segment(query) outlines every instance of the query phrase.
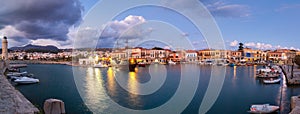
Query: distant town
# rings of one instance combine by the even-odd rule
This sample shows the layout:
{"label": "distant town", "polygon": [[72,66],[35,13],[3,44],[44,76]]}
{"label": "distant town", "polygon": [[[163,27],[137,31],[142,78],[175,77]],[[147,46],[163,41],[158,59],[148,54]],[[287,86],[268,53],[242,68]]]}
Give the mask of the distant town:
{"label": "distant town", "polygon": [[[217,64],[217,60],[222,62],[226,64],[233,63],[239,65],[263,64],[267,62],[270,62],[282,64],[287,64],[291,63],[293,57],[300,54],[300,52],[296,50],[283,49],[271,50],[261,50],[253,49],[245,47],[245,49],[241,43],[238,50],[218,50],[214,49],[192,50],[173,50],[156,47],[149,49],[141,47],[129,48],[124,48],[112,49],[108,48],[98,49],[73,49],[59,50],[55,47],[46,48],[41,46],[37,46],[31,45],[27,46],[27,51],[24,47],[15,48],[9,50],[8,59],[13,60],[50,63],[55,62],[53,63],[59,62],[68,64],[81,65],[92,65],[97,64],[100,62],[107,64],[110,64],[112,60],[117,61],[128,60],[128,58],[134,58],[139,63],[152,64],[150,63],[157,62],[163,64],[170,62],[180,63],[188,63],[211,64]],[[30,46],[36,48],[28,48]]]}

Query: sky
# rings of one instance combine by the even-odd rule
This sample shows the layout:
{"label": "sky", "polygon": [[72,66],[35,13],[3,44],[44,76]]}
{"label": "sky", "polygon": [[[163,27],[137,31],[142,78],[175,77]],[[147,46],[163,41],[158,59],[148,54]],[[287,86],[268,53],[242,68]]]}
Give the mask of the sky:
{"label": "sky", "polygon": [[[116,45],[116,41],[124,43],[126,38],[131,42],[139,42],[134,46],[143,46],[148,47],[159,46],[168,48],[181,43],[187,45],[190,43],[196,49],[202,49],[209,48],[207,41],[202,28],[198,29],[193,20],[182,14],[174,10],[160,6],[144,5],[133,7],[123,10],[116,14],[109,4],[118,6],[129,5],[135,0],[119,1],[111,1],[107,5],[103,5],[105,0],[21,0],[1,0],[2,6],[0,9],[0,37],[7,36],[9,40],[9,47],[22,46],[27,44],[44,45],[54,45],[60,48],[87,47],[94,45],[98,47],[112,47]],[[242,42],[247,47],[258,49],[275,49],[279,48],[296,49],[300,50],[300,45],[297,44],[300,42],[300,21],[300,1],[290,0],[221,0],[200,0],[212,15],[222,35],[226,48],[232,50],[237,49],[238,43]],[[161,0],[165,3],[188,10],[191,7],[197,7],[188,0]],[[140,43],[152,38],[157,40],[153,42]],[[194,15],[204,16],[198,12],[194,12]],[[85,26],[86,21],[91,21],[89,26]],[[111,17],[113,12],[113,18],[105,19]],[[96,8],[101,5],[100,9]]]}

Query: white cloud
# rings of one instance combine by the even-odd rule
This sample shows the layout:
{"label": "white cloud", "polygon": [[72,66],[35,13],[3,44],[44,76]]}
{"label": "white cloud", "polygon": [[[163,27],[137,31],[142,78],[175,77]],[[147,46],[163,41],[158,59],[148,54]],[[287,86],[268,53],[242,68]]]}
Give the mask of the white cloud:
{"label": "white cloud", "polygon": [[125,18],[125,19],[120,21],[116,20],[111,22],[109,22],[105,25],[103,27],[107,26],[106,27],[105,29],[104,29],[102,34],[101,35],[102,38],[106,38],[117,37],[122,33],[129,28],[134,26],[138,24],[144,23],[147,21],[141,16],[136,16],[130,15]]}
{"label": "white cloud", "polygon": [[24,32],[22,32],[18,30],[14,27],[10,25],[6,26],[2,29],[0,31],[1,36],[14,37],[25,37],[26,35],[26,33]]}
{"label": "white cloud", "polygon": [[[300,49],[293,47],[283,47],[279,45],[272,45],[267,43],[257,42],[246,42],[245,44],[244,42],[244,47],[246,47],[256,49],[268,50],[281,49],[289,49],[300,50]],[[234,47],[238,46],[239,44],[237,40],[233,40],[235,41],[230,42],[229,46]]]}
{"label": "white cloud", "polygon": [[237,40],[233,40],[235,41],[230,42],[230,46],[233,47],[234,47],[238,46],[239,42]]}
{"label": "white cloud", "polygon": [[107,47],[113,46],[115,40],[120,37],[133,38],[138,38],[148,33],[153,31],[153,28],[149,28],[146,30],[140,28],[135,26],[146,22],[146,18],[145,20],[143,16],[137,16],[129,15],[123,20],[116,20],[108,22],[101,27],[99,28],[92,28],[90,27],[80,28],[69,30],[72,32],[69,32],[68,36],[70,37],[73,42],[74,49],[75,48],[95,48],[96,46]]}

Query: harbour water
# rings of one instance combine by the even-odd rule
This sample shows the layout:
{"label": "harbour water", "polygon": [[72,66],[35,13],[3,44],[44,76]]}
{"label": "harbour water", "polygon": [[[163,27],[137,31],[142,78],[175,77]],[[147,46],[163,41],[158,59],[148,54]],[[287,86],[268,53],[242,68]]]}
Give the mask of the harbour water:
{"label": "harbour water", "polygon": [[[57,98],[64,101],[67,113],[75,114],[92,113],[92,111],[96,113],[113,113],[119,111],[113,106],[116,105],[108,102],[109,99],[124,107],[136,110],[152,109],[161,106],[173,97],[179,87],[180,80],[188,76],[195,76],[193,71],[181,73],[180,69],[185,68],[196,69],[200,70],[199,78],[199,82],[196,86],[198,90],[194,94],[191,102],[183,112],[187,114],[194,113],[198,113],[199,108],[205,94],[211,78],[211,66],[204,66],[192,64],[176,65],[150,66],[161,72],[160,70],[165,70],[166,77],[164,82],[159,89],[152,94],[146,95],[139,95],[128,92],[127,90],[133,91],[142,91],[136,82],[145,83],[153,79],[156,74],[151,73],[148,66],[138,68],[136,73],[128,73],[127,68],[103,68],[81,67],[74,67],[65,65],[33,64],[26,68],[22,69],[34,74],[34,76],[40,79],[40,83],[31,85],[19,85],[15,87],[22,92],[31,102],[41,108],[42,108],[44,101],[49,98]],[[239,66],[237,67],[226,67],[226,73],[224,83],[221,91],[216,101],[207,113],[214,114],[230,114],[238,114],[247,113],[251,104],[260,104],[269,103],[275,105],[281,105],[281,109],[280,113],[284,114],[289,112],[290,98],[291,96],[300,94],[300,87],[287,87],[282,80],[280,84],[273,84],[267,85],[262,83],[262,80],[255,78],[255,70],[262,67],[260,66]],[[127,88],[124,87],[116,81],[115,76],[116,76],[126,79]],[[76,70],[77,76],[73,75],[73,70]],[[187,90],[191,88],[183,88]],[[192,82],[194,80],[187,80]]]}

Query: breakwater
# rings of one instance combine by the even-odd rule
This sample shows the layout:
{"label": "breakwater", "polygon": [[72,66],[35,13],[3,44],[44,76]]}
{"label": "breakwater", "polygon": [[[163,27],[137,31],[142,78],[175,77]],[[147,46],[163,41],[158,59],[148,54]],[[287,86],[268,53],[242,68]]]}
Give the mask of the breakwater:
{"label": "breakwater", "polygon": [[17,90],[12,86],[3,73],[6,70],[7,66],[4,61],[0,61],[0,72],[1,70],[0,79],[0,113],[3,114],[32,114],[37,113],[40,111],[29,101]]}

